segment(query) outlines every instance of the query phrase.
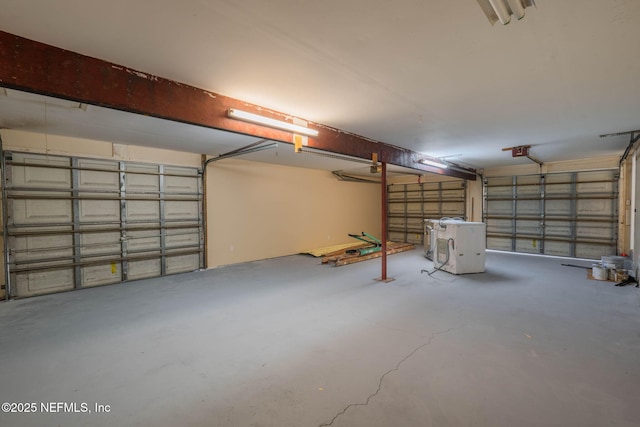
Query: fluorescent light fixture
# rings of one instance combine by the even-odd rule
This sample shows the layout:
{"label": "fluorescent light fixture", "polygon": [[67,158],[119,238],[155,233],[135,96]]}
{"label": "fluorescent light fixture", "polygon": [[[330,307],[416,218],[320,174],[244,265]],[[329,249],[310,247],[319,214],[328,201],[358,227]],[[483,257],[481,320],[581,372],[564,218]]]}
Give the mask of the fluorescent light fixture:
{"label": "fluorescent light fixture", "polygon": [[228,117],[244,121],[263,125],[274,128],[290,131],[294,133],[312,136],[318,136],[318,131],[313,129],[291,123],[269,118],[255,114],[232,108],[228,109]]}
{"label": "fluorescent light fixture", "polygon": [[492,25],[499,20],[502,25],[508,24],[511,20],[511,16],[515,17],[519,20],[525,16],[525,9],[528,7],[535,6],[535,0],[476,0]]}
{"label": "fluorescent light fixture", "polygon": [[444,169],[446,169],[450,166],[440,161],[436,160],[425,159],[421,159],[420,161],[419,159],[419,163]]}

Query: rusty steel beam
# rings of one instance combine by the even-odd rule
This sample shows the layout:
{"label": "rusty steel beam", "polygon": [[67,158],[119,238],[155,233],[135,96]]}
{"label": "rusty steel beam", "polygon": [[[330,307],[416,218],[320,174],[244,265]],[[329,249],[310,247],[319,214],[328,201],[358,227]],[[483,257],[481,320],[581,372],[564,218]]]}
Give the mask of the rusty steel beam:
{"label": "rusty steel beam", "polygon": [[[108,62],[0,31],[0,86],[143,115],[264,138],[293,144],[293,135],[289,132],[227,118],[227,110],[234,108],[289,122],[293,120],[292,116],[229,97]],[[472,180],[476,179],[475,173],[456,169],[442,169],[418,163],[421,155],[416,152],[309,121],[308,127],[319,131],[319,137],[308,138],[308,146],[317,149],[364,159],[371,159],[373,153],[377,153],[381,162],[432,173]]]}

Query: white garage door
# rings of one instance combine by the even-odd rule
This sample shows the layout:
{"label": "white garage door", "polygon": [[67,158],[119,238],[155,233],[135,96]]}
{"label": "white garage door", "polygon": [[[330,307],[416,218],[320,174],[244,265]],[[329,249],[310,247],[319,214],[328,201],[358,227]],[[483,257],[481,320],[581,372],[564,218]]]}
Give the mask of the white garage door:
{"label": "white garage door", "polygon": [[485,183],[485,219],[487,226],[487,247],[491,249],[593,259],[598,259],[603,255],[615,255],[617,248],[617,227],[618,181],[617,170],[606,170],[553,174],[486,178]]}
{"label": "white garage door", "polygon": [[22,153],[5,153],[6,179],[7,229],[11,296],[20,297],[50,293],[195,270],[203,266],[203,233],[201,181],[198,169],[181,167]]}

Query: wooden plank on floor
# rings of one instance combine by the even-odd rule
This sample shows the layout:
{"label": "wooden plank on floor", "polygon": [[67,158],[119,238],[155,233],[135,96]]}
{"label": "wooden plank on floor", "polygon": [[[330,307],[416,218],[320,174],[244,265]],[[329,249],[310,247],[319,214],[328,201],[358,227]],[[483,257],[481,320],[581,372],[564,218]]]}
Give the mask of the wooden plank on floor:
{"label": "wooden plank on floor", "polygon": [[351,249],[360,248],[368,245],[365,243],[359,243],[355,242],[353,243],[349,243],[336,245],[314,249],[309,250],[301,252],[303,254],[307,254],[311,255],[315,257],[322,257],[331,256],[343,253],[347,250]]}
{"label": "wooden plank on floor", "polygon": [[[362,256],[343,253],[345,254],[329,257],[325,257],[322,262],[325,263],[334,263],[336,267],[364,261],[371,259],[382,257],[382,252],[376,252]],[[415,249],[415,244],[388,242],[387,256],[397,253]]]}

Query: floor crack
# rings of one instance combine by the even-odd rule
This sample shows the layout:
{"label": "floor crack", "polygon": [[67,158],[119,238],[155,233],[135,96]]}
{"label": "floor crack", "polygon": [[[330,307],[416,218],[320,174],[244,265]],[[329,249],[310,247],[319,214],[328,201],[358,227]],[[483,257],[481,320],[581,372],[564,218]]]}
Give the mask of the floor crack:
{"label": "floor crack", "polygon": [[432,333],[428,340],[415,348],[400,360],[395,367],[385,372],[379,379],[376,391],[368,396],[365,402],[352,403],[346,406],[333,417],[329,422],[325,422],[319,425],[319,427],[327,427],[332,426],[335,421],[353,407],[363,406],[367,406],[373,398],[377,396],[381,390],[383,381],[385,377],[393,372],[398,371],[401,365],[419,351],[430,344],[436,336],[446,334],[450,332],[462,328],[460,327],[454,327],[441,331]]}

